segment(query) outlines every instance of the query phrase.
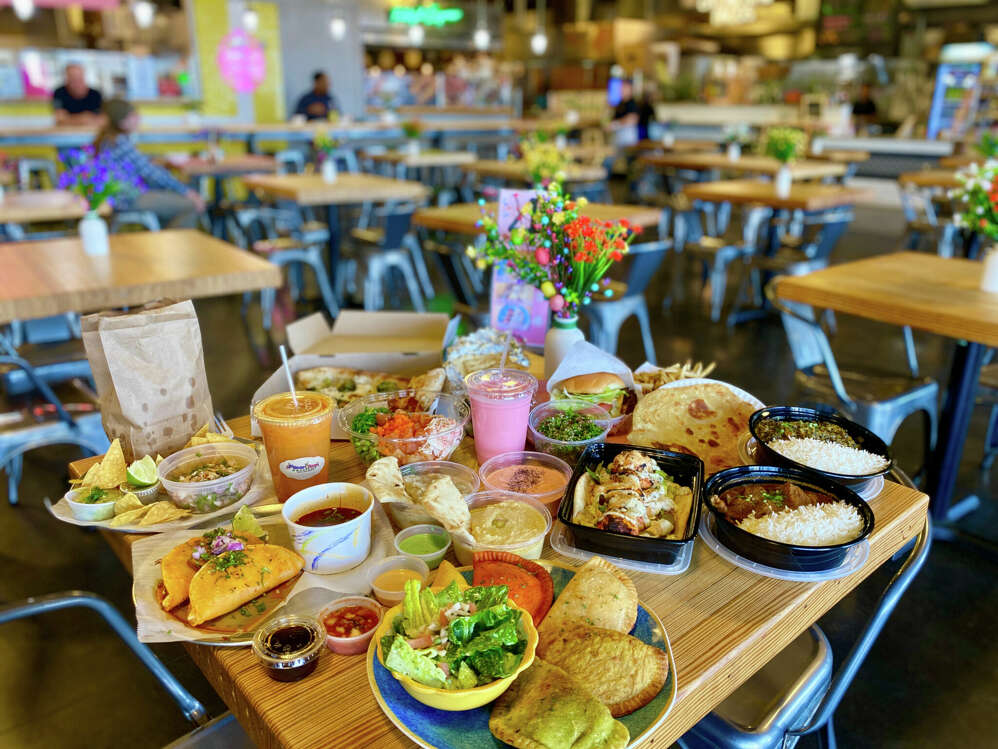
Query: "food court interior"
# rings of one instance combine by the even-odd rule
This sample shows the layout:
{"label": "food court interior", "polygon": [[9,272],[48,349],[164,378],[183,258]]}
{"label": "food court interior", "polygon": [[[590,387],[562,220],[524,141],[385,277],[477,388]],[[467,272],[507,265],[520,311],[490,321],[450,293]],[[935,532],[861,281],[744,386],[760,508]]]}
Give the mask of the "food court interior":
{"label": "food court interior", "polygon": [[[565,456],[567,470],[586,473],[582,448],[566,454],[524,415],[491,424],[517,444],[483,454],[487,421],[461,357],[530,361],[534,411],[571,375],[610,372],[627,392],[611,413],[634,431],[599,438],[680,453],[707,466],[679,569],[561,534],[574,502],[559,487],[541,559],[576,568],[598,552],[635,580],[641,616],[664,626],[669,667],[652,700],[622,719],[634,744],[597,738],[582,746],[779,747],[799,738],[800,746],[828,746],[831,724],[841,747],[997,746],[998,660],[993,642],[998,544],[992,463],[998,444],[998,180],[998,4],[971,0],[439,0],[0,0],[0,600],[0,647],[8,674],[0,686],[0,745],[8,747],[501,746],[497,707],[462,735],[453,716],[381,680],[378,640],[364,657],[323,649],[317,670],[294,686],[266,679],[257,647],[219,648],[218,630],[176,627],[153,598],[159,555],[232,517],[231,510],[199,524],[156,466],[144,483],[139,458],[177,453],[200,427],[252,443],[248,417],[262,397],[286,392],[291,372],[324,365],[408,377],[442,366],[444,398],[461,398],[457,448],[397,460],[455,460],[477,470],[491,454],[524,449]],[[708,490],[723,469],[772,464],[787,482],[796,464],[749,433],[763,407],[803,406],[794,418],[823,423],[840,414],[867,456],[884,446],[886,487],[846,469],[799,473],[874,510],[861,558],[798,576],[726,549]],[[361,483],[367,460],[347,421],[360,373],[337,389],[327,481]],[[325,594],[373,594],[365,570],[379,557],[406,557],[391,535],[405,527],[380,511],[362,581],[299,571]],[[146,502],[94,519],[105,489],[126,500],[152,484],[173,519],[148,529],[126,519]],[[683,440],[701,405],[711,412],[752,404],[714,452]],[[276,475],[276,438],[265,433],[254,497],[295,530]],[[88,483],[88,470],[117,437],[125,447],[120,489]],[[124,636],[90,608],[43,597],[70,590],[96,594],[123,618]],[[831,646],[820,677],[810,645],[815,623]],[[573,747],[563,734],[520,744],[514,746]],[[807,663],[785,666],[790,647],[807,641]],[[188,720],[178,689],[213,721]],[[555,574],[553,614],[569,591]],[[311,558],[290,539],[284,553]]]}

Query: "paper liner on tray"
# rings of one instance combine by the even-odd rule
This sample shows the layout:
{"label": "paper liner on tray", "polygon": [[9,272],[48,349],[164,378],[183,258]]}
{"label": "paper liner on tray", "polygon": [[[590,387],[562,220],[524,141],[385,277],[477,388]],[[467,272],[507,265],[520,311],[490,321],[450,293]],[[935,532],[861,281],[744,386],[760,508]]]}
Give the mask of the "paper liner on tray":
{"label": "paper liner on tray", "polygon": [[[47,504],[53,516],[62,521],[79,526],[94,527],[117,532],[148,534],[168,532],[192,527],[214,518],[231,514],[243,505],[269,504],[277,501],[275,491],[266,456],[261,448],[253,481],[246,494],[234,503],[210,513],[196,513],[173,521],[144,526],[136,524],[112,526],[111,519],[100,521],[84,521],[76,518],[64,497],[55,503]],[[169,496],[163,488],[147,505],[155,501],[169,501]]]}
{"label": "paper liner on tray", "polygon": [[[139,640],[145,642],[166,642],[187,641],[224,646],[246,646],[251,642],[248,637],[225,642],[220,634],[201,631],[185,625],[162,609],[155,597],[156,584],[161,580],[159,560],[173,548],[187,540],[205,533],[206,528],[196,530],[190,529],[139,540],[132,546],[133,592]],[[328,602],[344,595],[367,594],[370,588],[366,573],[369,565],[393,553],[394,532],[380,504],[375,501],[372,511],[372,538],[370,554],[362,564],[339,574],[323,575],[303,572],[283,604],[272,612],[271,616],[290,612],[314,615]],[[267,543],[292,548],[287,528],[281,516],[268,518],[261,523],[270,535]]]}

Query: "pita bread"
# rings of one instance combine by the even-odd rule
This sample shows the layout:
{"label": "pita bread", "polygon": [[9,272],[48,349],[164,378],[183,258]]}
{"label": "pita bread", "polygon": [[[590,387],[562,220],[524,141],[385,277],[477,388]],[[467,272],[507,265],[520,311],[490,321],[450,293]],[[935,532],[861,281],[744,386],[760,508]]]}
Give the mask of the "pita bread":
{"label": "pita bread", "polygon": [[722,383],[698,383],[684,386],[661,388],[650,393],[640,400],[634,412],[630,443],[694,455],[702,459],[707,475],[742,464],[738,447],[739,440],[748,430],[748,419],[758,406],[744,400]]}
{"label": "pita bread", "polygon": [[365,475],[368,484],[372,492],[381,503],[394,503],[413,504],[413,499],[407,494],[397,458],[390,456],[378,459],[370,465]]}
{"label": "pita bread", "polygon": [[554,747],[576,749],[624,749],[630,741],[629,730],[621,723],[613,719],[608,709],[592,696],[583,683],[572,677],[560,668],[537,658],[494,703],[489,722],[490,731],[497,739],[520,749],[550,749]]}
{"label": "pita bread", "polygon": [[538,629],[539,634],[538,655],[543,657],[548,642],[553,641],[563,629],[583,625],[600,627],[628,634],[637,620],[638,596],[633,582],[624,572],[602,558],[593,557],[578,570],[559,595]]}
{"label": "pita bread", "polygon": [[662,650],[621,632],[592,626],[581,625],[564,630],[547,644],[544,656],[547,661],[565,670],[570,676],[582,681],[595,697],[608,707],[614,717],[626,715],[644,706],[659,694],[667,679],[669,668],[668,655]]}
{"label": "pita bread", "polygon": [[468,505],[452,480],[449,476],[443,476],[428,483],[423,494],[419,499],[419,504],[452,535],[467,545],[472,546],[476,543],[470,531],[471,525],[471,519]]}

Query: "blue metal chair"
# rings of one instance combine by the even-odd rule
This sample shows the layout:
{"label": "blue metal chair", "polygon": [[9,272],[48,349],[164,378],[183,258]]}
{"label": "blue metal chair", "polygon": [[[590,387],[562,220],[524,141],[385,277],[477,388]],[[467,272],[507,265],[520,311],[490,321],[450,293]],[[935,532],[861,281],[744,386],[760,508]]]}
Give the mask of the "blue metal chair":
{"label": "blue metal chair", "polygon": [[138,210],[129,210],[127,211],[118,211],[113,215],[110,228],[112,233],[117,233],[123,230],[158,231],[162,228],[156,214],[150,211]]}
{"label": "blue metal chair", "polygon": [[[927,518],[906,559],[881,596],[875,610],[836,673],[832,677],[832,655],[826,636],[816,624],[783,650],[677,741],[681,749],[787,749],[794,746],[801,736],[821,732],[825,748],[836,749],[833,716],[843,697],[895,607],[925,562],[931,545],[931,524]],[[898,473],[909,486],[910,481]]]}
{"label": "blue metal chair", "polygon": [[33,386],[53,408],[57,420],[15,426],[0,432],[0,470],[8,474],[8,498],[11,505],[18,504],[18,488],[23,469],[23,455],[33,450],[57,444],[73,444],[94,455],[103,453],[109,445],[98,411],[73,418],[47,383],[37,374],[31,364],[16,354],[5,339],[0,335],[0,352],[7,350],[8,355],[0,355],[0,367],[9,366],[21,369]]}
{"label": "blue metal chair", "polygon": [[177,704],[186,718],[197,725],[204,725],[207,721],[206,711],[202,704],[190,694],[156,656],[148,646],[138,640],[134,630],[111,603],[98,595],[82,591],[70,591],[33,597],[17,602],[0,606],[0,624],[64,609],[77,607],[88,608],[100,615],[154,676]]}
{"label": "blue metal chair", "polygon": [[826,334],[810,306],[778,299],[773,282],[765,288],[766,298],[780,313],[796,368],[798,384],[821,402],[829,403],[872,431],[889,444],[903,421],[913,413],[921,412],[924,420],[924,454],[928,456],[935,447],[937,431],[938,385],[932,378],[881,373],[872,371],[859,372],[839,370]]}
{"label": "blue metal chair", "polygon": [[23,158],[18,160],[17,167],[19,187],[23,190],[38,189],[55,189],[58,183],[57,170],[54,162],[48,159],[40,158]]}

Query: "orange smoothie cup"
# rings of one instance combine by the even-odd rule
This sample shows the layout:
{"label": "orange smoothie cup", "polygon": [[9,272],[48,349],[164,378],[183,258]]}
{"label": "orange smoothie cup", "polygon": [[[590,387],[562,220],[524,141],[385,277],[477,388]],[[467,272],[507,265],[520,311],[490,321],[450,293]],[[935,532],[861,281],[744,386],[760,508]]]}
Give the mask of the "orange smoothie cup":
{"label": "orange smoothie cup", "polygon": [[264,398],[254,405],[253,413],[260,427],[278,500],[283,502],[302,489],[328,481],[328,460],[333,401],[328,396],[313,392],[296,392],[298,403],[296,407],[290,392],[284,392]]}

